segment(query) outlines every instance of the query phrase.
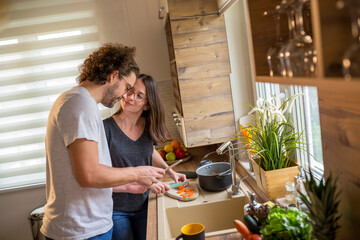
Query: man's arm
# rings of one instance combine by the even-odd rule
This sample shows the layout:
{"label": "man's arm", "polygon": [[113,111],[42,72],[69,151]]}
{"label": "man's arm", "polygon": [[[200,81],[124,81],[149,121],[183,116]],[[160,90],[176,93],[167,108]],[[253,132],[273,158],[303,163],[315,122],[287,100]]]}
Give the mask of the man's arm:
{"label": "man's arm", "polygon": [[[135,182],[132,183],[130,183],[123,185],[115,187],[113,187],[113,192],[123,192],[136,194],[140,194],[145,192],[150,188],[144,185],[139,184]],[[150,185],[153,186],[154,184]],[[158,184],[160,181],[157,183]]]}
{"label": "man's arm", "polygon": [[75,178],[82,187],[87,187],[104,188],[113,187],[129,183],[134,182],[147,186],[151,186],[151,184],[158,182],[158,179],[162,178],[164,171],[163,169],[147,166],[123,168],[113,168],[99,163],[98,158],[98,146],[97,142],[84,139],[77,139],[68,146],[70,157]]}

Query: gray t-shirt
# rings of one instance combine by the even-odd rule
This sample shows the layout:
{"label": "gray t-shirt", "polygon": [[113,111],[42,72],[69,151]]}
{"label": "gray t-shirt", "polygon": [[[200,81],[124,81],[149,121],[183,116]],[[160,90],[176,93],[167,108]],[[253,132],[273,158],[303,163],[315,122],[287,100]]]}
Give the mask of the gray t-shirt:
{"label": "gray t-shirt", "polygon": [[46,141],[46,197],[47,201],[41,231],[46,236],[55,239],[83,239],[92,237],[109,231],[113,227],[112,218],[113,203],[112,200],[112,188],[107,188],[102,189],[96,188],[84,188],[79,185],[74,175],[68,149],[67,147],[77,139],[84,138],[98,143],[98,155],[99,163],[104,165],[111,166],[111,161],[103,125],[101,116],[96,102],[85,88],[78,86],[68,91],[63,93],[55,102],[51,108],[47,124]]}
{"label": "gray t-shirt", "polygon": [[[133,167],[147,165],[152,165],[152,157],[154,142],[145,130],[140,137],[135,141],[129,138],[118,126],[114,119],[111,117],[104,120],[105,131],[108,142],[112,163],[113,167]],[[149,190],[143,194],[121,193],[113,193],[114,210],[128,212],[133,211],[137,211],[147,206],[147,201]]]}

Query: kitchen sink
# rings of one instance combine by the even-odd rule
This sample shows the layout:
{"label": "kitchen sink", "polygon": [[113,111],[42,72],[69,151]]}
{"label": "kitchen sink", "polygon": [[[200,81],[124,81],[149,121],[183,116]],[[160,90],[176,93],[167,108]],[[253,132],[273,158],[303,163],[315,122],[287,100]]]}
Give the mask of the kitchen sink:
{"label": "kitchen sink", "polygon": [[[159,195],[157,200],[158,222],[158,240],[167,240],[174,239],[179,235],[181,227],[189,223],[202,223],[205,227],[205,237],[211,236],[236,232],[233,222],[234,219],[243,219],[244,212],[243,207],[248,201],[248,199],[243,192],[236,196],[231,196],[231,187],[226,190],[218,192],[211,192],[203,190],[198,185],[199,193],[199,197],[195,200],[186,202],[177,200],[164,195]],[[246,186],[241,182],[241,186],[244,191],[247,191]],[[198,184],[195,180],[193,183]]]}

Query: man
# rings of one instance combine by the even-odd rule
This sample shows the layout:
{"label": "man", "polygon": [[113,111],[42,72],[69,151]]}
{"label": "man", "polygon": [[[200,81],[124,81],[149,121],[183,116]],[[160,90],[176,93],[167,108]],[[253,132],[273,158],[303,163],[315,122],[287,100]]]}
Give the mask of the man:
{"label": "man", "polygon": [[101,103],[105,106],[111,108],[125,93],[131,89],[136,80],[139,70],[134,60],[135,48],[131,48],[118,44],[106,44],[89,56],[80,68],[81,73],[78,79],[79,85],[64,93],[56,100],[50,111],[47,125],[46,140],[46,176],[47,180],[46,189],[46,195],[47,201],[41,231],[48,239],[111,239],[112,229],[112,212],[113,208],[112,195],[112,187],[127,184],[130,188],[146,188],[157,182],[164,173],[163,169],[147,166],[128,168],[112,168],[110,156],[101,116],[97,104]]}

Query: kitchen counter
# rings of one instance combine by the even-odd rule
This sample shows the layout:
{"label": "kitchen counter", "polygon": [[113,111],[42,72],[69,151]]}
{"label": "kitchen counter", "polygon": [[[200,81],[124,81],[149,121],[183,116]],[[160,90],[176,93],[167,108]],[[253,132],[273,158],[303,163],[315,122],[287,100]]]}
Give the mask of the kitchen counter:
{"label": "kitchen counter", "polygon": [[[176,171],[194,171],[200,166],[199,163],[207,153],[211,152],[216,150],[217,145],[208,146],[188,149],[188,150],[192,158],[188,161],[178,165],[173,168]],[[148,212],[147,235],[147,240],[154,240],[158,239],[158,235],[157,228],[158,230],[157,221],[158,218],[157,213],[157,197],[155,193],[150,193],[148,207]],[[228,234],[206,237],[207,240],[230,240],[241,239],[240,233],[232,233]],[[215,153],[206,158],[214,162],[219,161],[223,162],[228,160],[227,156],[217,156]],[[173,180],[166,175],[161,181],[168,182]],[[179,233],[180,235],[180,228]]]}

